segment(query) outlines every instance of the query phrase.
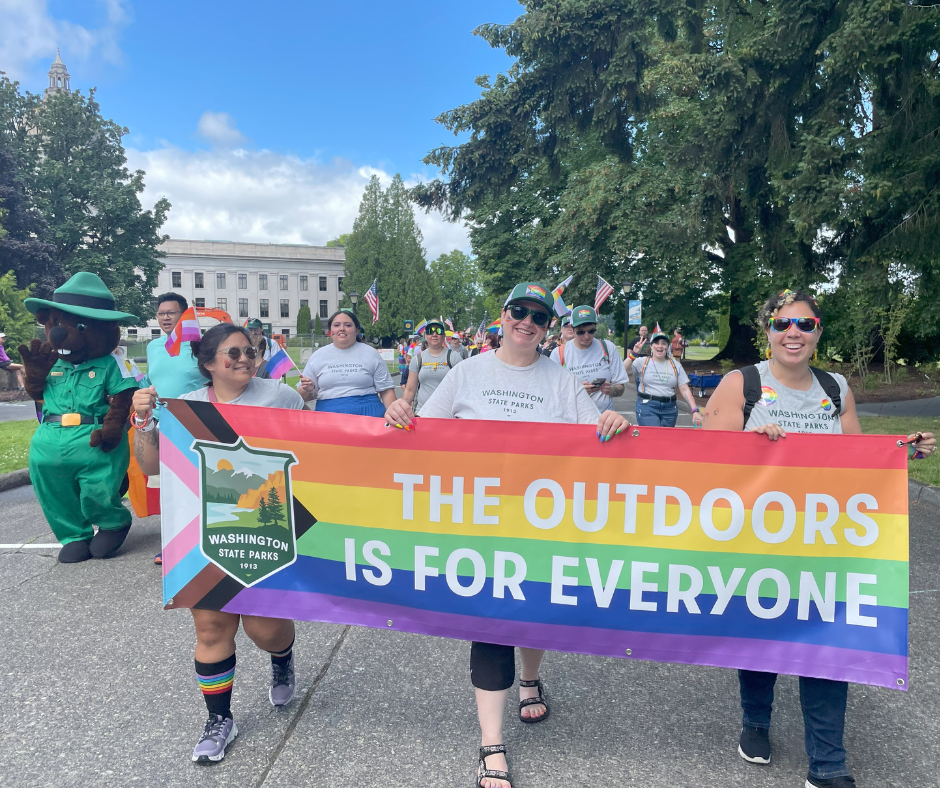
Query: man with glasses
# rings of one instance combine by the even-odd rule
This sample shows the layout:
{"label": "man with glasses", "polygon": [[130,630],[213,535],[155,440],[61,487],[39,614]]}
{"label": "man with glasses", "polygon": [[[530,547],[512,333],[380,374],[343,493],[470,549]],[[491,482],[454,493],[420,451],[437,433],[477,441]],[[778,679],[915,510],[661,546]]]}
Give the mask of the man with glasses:
{"label": "man with glasses", "polygon": [[266,363],[280,348],[276,341],[264,335],[263,330],[263,324],[261,320],[257,318],[253,318],[247,321],[246,326],[249,336],[249,341],[253,347],[261,351],[262,357],[258,362],[255,375],[260,378],[269,378],[270,376],[267,370]]}
{"label": "man with glasses", "polygon": [[574,307],[571,316],[573,339],[552,351],[551,358],[560,364],[579,380],[600,411],[613,410],[613,398],[622,396],[628,377],[618,351],[611,341],[596,338],[598,320],[596,311],[589,305]]}
{"label": "man with glasses", "polygon": [[[196,360],[193,356],[188,342],[182,344],[179,356],[171,356],[166,348],[167,337],[173,330],[188,307],[188,302],[183,296],[169,291],[157,297],[156,319],[164,335],[153,339],[147,346],[147,371],[144,379],[141,383],[142,388],[154,387],[160,399],[177,398],[184,394],[205,386],[206,380],[199,371]],[[162,564],[162,551],[155,556],[155,564]],[[159,405],[154,409],[154,417],[159,419]]]}

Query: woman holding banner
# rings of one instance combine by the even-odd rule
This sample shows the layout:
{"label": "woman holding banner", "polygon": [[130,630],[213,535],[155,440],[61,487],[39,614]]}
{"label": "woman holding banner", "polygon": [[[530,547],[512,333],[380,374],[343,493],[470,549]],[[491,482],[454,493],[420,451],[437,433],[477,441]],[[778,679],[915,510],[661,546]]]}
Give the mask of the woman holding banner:
{"label": "woman holding banner", "polygon": [[[612,410],[601,414],[581,384],[565,369],[540,354],[539,349],[553,315],[553,298],[550,291],[538,283],[522,283],[513,288],[502,310],[503,342],[493,351],[473,357],[453,368],[422,407],[422,417],[594,424],[600,442],[608,441],[628,427],[630,422]],[[514,647],[510,645],[474,642],[471,647],[470,665],[482,735],[477,783],[482,788],[511,788],[502,735],[502,724],[507,695],[515,679]],[[541,722],[550,715],[538,671],[544,651],[520,647],[521,667],[519,717],[523,723]],[[416,416],[405,398],[392,403],[385,414],[387,423],[403,429],[413,429]],[[494,402],[486,391],[509,390],[532,407],[521,412],[499,400]]]}
{"label": "woman holding banner", "polygon": [[[245,632],[258,647],[270,654],[272,674],[269,695],[270,702],[276,706],[286,705],[294,695],[295,683],[293,654],[294,624],[291,620],[228,613],[194,608],[192,612],[196,633],[195,668],[209,716],[192,756],[194,763],[218,762],[224,758],[226,747],[239,733],[230,712],[236,657],[235,637],[241,621]],[[261,353],[252,344],[246,329],[221,322],[207,331],[201,341],[190,342],[199,370],[208,381],[208,386],[182,395],[184,400],[278,408],[303,409],[303,401],[296,391],[273,380],[254,377],[255,365]],[[135,392],[131,421],[136,429],[134,447],[137,460],[145,475],[159,474],[159,430],[153,417],[157,394],[153,386]]]}
{"label": "woman holding banner", "polygon": [[396,398],[395,386],[385,362],[376,349],[362,342],[361,323],[352,311],[343,309],[333,314],[327,323],[331,343],[313,353],[304,368],[296,388],[305,401],[316,400],[316,411],[383,417],[386,409]]}
{"label": "woman holding banner", "polygon": [[[704,416],[706,429],[743,430],[764,434],[773,441],[786,437],[786,430],[775,421],[775,412],[787,412],[788,431],[839,434],[861,434],[861,429],[853,396],[844,377],[810,367],[822,332],[822,316],[816,301],[805,293],[788,290],[767,300],[758,314],[758,325],[765,333],[770,350],[770,358],[754,367],[734,371],[725,376],[709,400]],[[843,739],[848,686],[847,682],[800,676],[800,696],[805,728],[805,745],[810,760],[806,788],[850,788],[856,784],[847,765]],[[751,763],[770,764],[771,754],[769,732],[776,674],[740,669],[739,678],[743,719],[738,754]],[[931,456],[937,444],[931,432],[908,435],[913,458]]]}

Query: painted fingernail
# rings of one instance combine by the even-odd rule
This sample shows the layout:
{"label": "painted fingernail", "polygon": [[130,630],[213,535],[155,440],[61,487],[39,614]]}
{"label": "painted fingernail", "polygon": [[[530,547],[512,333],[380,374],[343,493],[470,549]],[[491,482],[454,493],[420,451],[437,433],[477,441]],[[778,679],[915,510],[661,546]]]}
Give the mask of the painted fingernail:
{"label": "painted fingernail", "polygon": [[403,429],[403,426],[400,424],[395,424],[394,426],[399,429]]}
{"label": "painted fingernail", "polygon": [[623,428],[621,427],[613,434],[618,435],[623,431]]}

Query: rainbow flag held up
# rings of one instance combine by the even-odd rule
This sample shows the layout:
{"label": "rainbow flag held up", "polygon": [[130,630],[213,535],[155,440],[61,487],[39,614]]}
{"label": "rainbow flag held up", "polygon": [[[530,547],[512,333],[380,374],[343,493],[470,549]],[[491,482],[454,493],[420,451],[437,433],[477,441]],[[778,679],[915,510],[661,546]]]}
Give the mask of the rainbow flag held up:
{"label": "rainbow flag held up", "polygon": [[293,361],[284,348],[280,348],[277,352],[273,354],[267,362],[267,370],[271,379],[279,379],[290,369],[295,366]]}
{"label": "rainbow flag held up", "polygon": [[501,318],[497,318],[497,319],[487,326],[485,330],[491,333],[498,332],[501,327]]}
{"label": "rainbow flag held up", "polygon": [[423,333],[428,323],[427,319],[423,319],[415,328],[415,334],[419,335]]}
{"label": "rainbow flag held up", "polygon": [[195,307],[189,307],[183,314],[177,324],[167,337],[165,346],[168,354],[175,357],[180,355],[182,342],[197,341],[201,339],[201,333]]}
{"label": "rainbow flag held up", "polygon": [[[382,419],[318,412],[264,409],[170,399],[160,421],[164,606],[171,608],[205,607],[232,613],[340,623],[494,643],[640,660],[746,669],[855,682],[903,690],[908,689],[908,505],[907,452],[892,435],[791,434],[777,443],[755,433],[688,430],[680,443],[670,428],[640,428],[598,445],[595,425],[551,424],[552,441],[565,449],[545,465],[545,443],[532,440],[531,422],[424,419],[420,433],[386,429]],[[216,510],[220,483],[238,496],[237,516]],[[255,478],[249,491],[218,472],[248,468]],[[501,391],[507,411],[524,420],[526,399]]]}

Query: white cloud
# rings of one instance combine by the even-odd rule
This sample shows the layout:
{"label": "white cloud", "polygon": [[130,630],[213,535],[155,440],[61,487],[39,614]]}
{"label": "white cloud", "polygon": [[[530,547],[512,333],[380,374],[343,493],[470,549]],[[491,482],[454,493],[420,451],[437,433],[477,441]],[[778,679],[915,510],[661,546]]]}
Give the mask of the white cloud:
{"label": "white cloud", "polygon": [[0,68],[12,79],[25,79],[38,59],[49,64],[55,59],[56,46],[61,47],[63,61],[68,65],[78,62],[84,63],[96,58],[112,63],[121,63],[122,55],[118,41],[123,27],[130,21],[125,6],[125,0],[98,0],[105,7],[106,21],[100,28],[91,29],[63,20],[52,17],[49,13],[46,0],[0,0]]}
{"label": "white cloud", "polygon": [[206,111],[200,118],[197,125],[197,134],[214,146],[221,147],[236,147],[242,145],[246,140],[245,136],[237,129],[234,119],[227,113],[217,113]]}
{"label": "white cloud", "polygon": [[[163,231],[176,238],[324,245],[328,240],[351,230],[365,188],[372,174],[377,174],[387,185],[393,176],[383,170],[338,159],[327,162],[264,150],[224,149],[191,152],[169,145],[152,150],[127,149],[129,165],[146,171],[144,202],[148,207],[163,195],[173,204]],[[469,242],[464,225],[445,222],[438,214],[415,211],[429,259],[458,248],[469,252]],[[409,176],[408,185],[418,183],[418,176]]]}

